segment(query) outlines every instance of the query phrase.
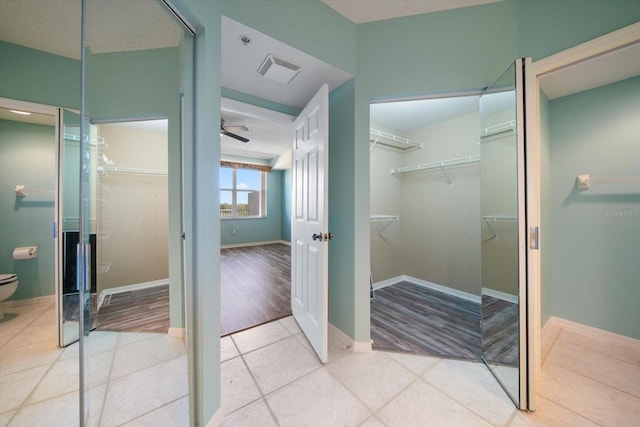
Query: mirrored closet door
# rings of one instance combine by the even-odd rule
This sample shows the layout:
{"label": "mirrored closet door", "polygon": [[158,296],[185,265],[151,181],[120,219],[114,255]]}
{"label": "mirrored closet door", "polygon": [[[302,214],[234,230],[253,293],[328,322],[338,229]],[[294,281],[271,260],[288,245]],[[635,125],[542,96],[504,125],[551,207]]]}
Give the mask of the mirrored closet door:
{"label": "mirrored closet door", "polygon": [[524,94],[524,59],[518,59],[490,86],[485,90],[480,98],[480,110],[481,132],[480,138],[481,162],[481,258],[482,280],[481,311],[481,332],[483,361],[517,406],[522,409],[528,409],[527,389],[526,284],[525,203],[525,183]]}

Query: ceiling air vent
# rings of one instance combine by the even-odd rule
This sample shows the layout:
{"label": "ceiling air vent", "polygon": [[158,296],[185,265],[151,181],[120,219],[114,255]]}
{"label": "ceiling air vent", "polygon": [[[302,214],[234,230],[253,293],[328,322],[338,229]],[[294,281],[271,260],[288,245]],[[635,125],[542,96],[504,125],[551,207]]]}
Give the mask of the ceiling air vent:
{"label": "ceiling air vent", "polygon": [[259,74],[271,80],[281,83],[289,83],[302,69],[302,67],[291,63],[285,60],[272,56],[274,55],[269,54],[257,70]]}

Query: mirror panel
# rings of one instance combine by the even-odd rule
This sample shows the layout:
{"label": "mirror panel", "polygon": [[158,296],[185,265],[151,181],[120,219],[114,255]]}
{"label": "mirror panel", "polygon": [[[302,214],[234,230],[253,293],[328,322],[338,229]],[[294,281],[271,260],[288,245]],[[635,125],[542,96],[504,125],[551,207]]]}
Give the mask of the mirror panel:
{"label": "mirror panel", "polygon": [[482,279],[481,314],[481,329],[483,360],[517,405],[519,405],[520,376],[519,307],[519,269],[518,166],[515,64],[513,64],[480,96],[481,140],[481,226],[482,234],[481,257]]}

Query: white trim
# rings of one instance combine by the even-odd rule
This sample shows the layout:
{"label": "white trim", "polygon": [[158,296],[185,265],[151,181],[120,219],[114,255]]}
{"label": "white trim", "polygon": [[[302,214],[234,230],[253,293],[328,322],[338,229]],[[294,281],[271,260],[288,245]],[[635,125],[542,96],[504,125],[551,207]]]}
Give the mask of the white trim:
{"label": "white trim", "polygon": [[168,330],[168,335],[172,337],[184,339],[186,334],[185,328],[178,328],[170,327]]}
{"label": "white trim", "polygon": [[280,124],[284,124],[292,127],[295,119],[295,116],[261,107],[223,97],[221,100],[221,110],[230,112],[237,113],[259,119],[272,121]]}
{"label": "white trim", "polygon": [[[533,81],[527,99],[527,108],[533,107],[533,114],[527,116],[528,142],[528,167],[533,174],[529,177],[527,193],[531,203],[537,203],[537,206],[530,206],[529,216],[534,211],[537,216],[536,220],[538,225],[540,220],[540,199],[541,195],[540,180],[540,78],[545,74],[589,59],[629,45],[640,40],[640,22],[638,22],[534,62],[531,65]],[[536,375],[540,372],[542,360],[542,332],[539,327],[541,316],[541,256],[544,245],[545,230],[540,229],[540,249],[533,259],[538,263],[533,267],[537,270],[530,277],[528,300],[530,316],[529,322],[534,335],[530,339],[530,351],[534,356],[535,364],[531,368]],[[531,258],[532,251],[530,249],[529,254]],[[537,178],[533,178],[537,172]],[[530,225],[536,225],[530,221]],[[535,399],[534,407],[529,409],[535,409]]]}
{"label": "white trim", "polygon": [[372,346],[372,341],[366,342],[358,341],[354,341],[353,346],[353,352],[360,353],[368,353],[373,351]]}
{"label": "white trim", "polygon": [[97,306],[99,310],[102,305],[106,296],[126,292],[160,286],[169,284],[169,278],[135,284],[128,285],[105,289],[101,291],[98,297],[98,302]]}
{"label": "white trim", "polygon": [[387,279],[383,281],[374,283],[372,289],[377,290],[395,284],[401,281],[406,281],[416,285],[420,286],[454,296],[476,303],[481,304],[481,296],[448,287],[406,275],[400,275],[393,278]]}
{"label": "white trim", "polygon": [[290,246],[291,246],[291,243],[287,241],[281,240],[273,240],[269,241],[252,242],[244,243],[224,245],[221,245],[221,249],[237,248],[242,247],[249,247],[266,245],[273,244],[284,244]]}
{"label": "white trim", "polygon": [[206,423],[206,427],[222,427],[223,425],[224,420],[224,416],[221,408],[218,408],[218,409],[214,414],[210,420]]}
{"label": "white trim", "polygon": [[628,26],[575,46],[534,62],[533,67],[534,74],[538,77],[544,74],[552,72],[564,67],[578,63],[620,48],[640,40],[640,22]]}
{"label": "white trim", "polygon": [[594,327],[553,316],[550,316],[545,324],[543,328],[543,332],[553,330],[554,327],[558,327],[595,338],[606,340],[621,345],[631,346],[639,350],[640,350],[640,340]]}
{"label": "white trim", "polygon": [[483,288],[481,292],[485,295],[515,304],[517,304],[519,300],[517,295],[514,295],[500,291],[495,290],[488,288]]}

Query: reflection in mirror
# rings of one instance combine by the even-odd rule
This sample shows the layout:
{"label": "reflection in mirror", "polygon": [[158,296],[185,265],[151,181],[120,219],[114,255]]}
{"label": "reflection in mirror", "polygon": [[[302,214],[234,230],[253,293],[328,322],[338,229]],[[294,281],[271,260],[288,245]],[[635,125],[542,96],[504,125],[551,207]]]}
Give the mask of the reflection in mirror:
{"label": "reflection in mirror", "polygon": [[481,331],[484,361],[517,405],[519,401],[519,370],[518,275],[518,194],[516,116],[515,63],[505,71],[495,83],[486,90],[480,98],[481,136],[481,189],[482,241],[481,252],[482,284]]}
{"label": "reflection in mirror", "polygon": [[[95,261],[98,326],[88,337],[89,349],[93,345],[101,347],[116,333],[119,340],[114,344],[116,354],[128,354],[132,358],[123,362],[136,368],[121,370],[118,380],[133,381],[137,371],[152,369],[170,374],[156,376],[156,381],[142,381],[127,405],[128,410],[120,410],[111,392],[117,384],[108,384],[109,393],[103,395],[85,389],[90,417],[98,415],[102,425],[121,425],[171,403],[179,402],[179,420],[189,420],[186,360],[186,349],[182,338],[167,335],[170,326],[181,330],[183,304],[179,279],[168,281],[171,266],[168,218],[180,218],[180,202],[171,191],[179,188],[180,146],[180,57],[185,33],[157,0],[120,1],[116,0],[86,0],[85,87],[84,119],[88,122],[95,149],[89,151],[91,173],[88,177],[87,228],[97,239],[91,244]],[[85,372],[90,376],[99,371],[104,355],[87,352]],[[140,129],[153,123],[151,119],[163,119],[164,126],[158,132]],[[121,342],[135,342],[132,349],[119,348]],[[170,307],[174,307],[175,319],[169,324]],[[95,384],[97,377],[84,380],[87,385]],[[106,311],[110,314],[108,328],[103,316]],[[149,332],[156,332],[156,337],[149,338]],[[181,245],[177,238],[172,244]]]}

